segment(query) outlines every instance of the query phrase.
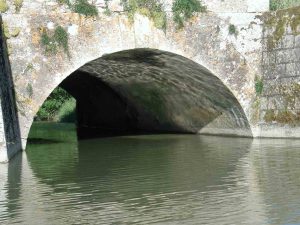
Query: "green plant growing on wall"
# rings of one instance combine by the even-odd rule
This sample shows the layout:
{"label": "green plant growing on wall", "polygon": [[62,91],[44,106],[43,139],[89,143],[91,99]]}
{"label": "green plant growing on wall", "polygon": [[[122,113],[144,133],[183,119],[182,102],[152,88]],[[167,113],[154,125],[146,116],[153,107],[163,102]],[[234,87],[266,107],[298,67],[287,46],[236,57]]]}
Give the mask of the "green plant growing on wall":
{"label": "green plant growing on wall", "polygon": [[157,0],[122,0],[122,4],[129,18],[129,20],[133,22],[135,13],[140,13],[140,14],[148,17],[153,20],[155,27],[159,28],[160,29],[166,29],[166,14],[163,9],[162,4]]}
{"label": "green plant growing on wall", "polygon": [[86,0],[75,0],[73,4],[72,4],[70,0],[57,0],[58,3],[62,5],[63,4],[67,5],[73,12],[81,14],[87,16],[96,16],[98,15],[98,11],[95,5],[91,4]]}
{"label": "green plant growing on wall", "polygon": [[230,23],[228,30],[229,34],[232,35],[237,36],[238,35],[238,31],[235,25],[231,24]]}
{"label": "green plant growing on wall", "polygon": [[63,48],[64,52],[68,54],[69,57],[68,37],[68,35],[64,28],[60,26],[59,26],[54,30],[54,33],[51,37],[45,29],[43,32],[41,38],[41,43],[45,48],[46,53],[56,54],[57,53],[59,48]]}
{"label": "green plant growing on wall", "polygon": [[87,0],[76,0],[74,5],[72,7],[73,11],[80,14],[87,16],[96,16],[98,15],[98,11],[95,5],[90,4]]}
{"label": "green plant growing on wall", "polygon": [[256,77],[255,80],[255,90],[257,95],[261,95],[263,91],[264,85],[262,79],[258,77]]}
{"label": "green plant growing on wall", "polygon": [[195,13],[202,12],[206,12],[206,8],[202,3],[201,1],[195,0],[175,0],[173,3],[172,9],[173,15],[173,19],[176,24],[178,29],[182,28],[184,26],[184,22],[190,19]]}
{"label": "green plant growing on wall", "polygon": [[68,34],[64,29],[63,27],[59,26],[57,27],[56,28],[54,32],[53,38],[58,45],[59,46],[63,48],[66,53],[69,53],[68,42]]}
{"label": "green plant growing on wall", "polygon": [[20,8],[21,9],[23,4],[23,0],[14,0],[14,4],[16,12],[20,12]]}
{"label": "green plant growing on wall", "polygon": [[1,13],[5,13],[9,8],[7,3],[6,0],[0,0],[0,11]]}
{"label": "green plant growing on wall", "polygon": [[298,6],[300,5],[300,0],[270,0],[270,10],[275,11],[275,10],[284,9],[289,7],[293,7]]}

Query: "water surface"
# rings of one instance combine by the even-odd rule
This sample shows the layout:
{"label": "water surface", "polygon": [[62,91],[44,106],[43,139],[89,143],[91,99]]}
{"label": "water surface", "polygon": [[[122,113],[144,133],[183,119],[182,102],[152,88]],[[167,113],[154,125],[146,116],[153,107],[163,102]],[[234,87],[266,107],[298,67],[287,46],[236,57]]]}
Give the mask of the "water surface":
{"label": "water surface", "polygon": [[213,224],[300,224],[300,140],[254,140],[242,138],[229,138],[187,135],[163,135],[129,136],[98,139],[77,142],[73,125],[57,124],[34,124],[26,152],[14,158],[9,165],[0,165],[0,224]]}

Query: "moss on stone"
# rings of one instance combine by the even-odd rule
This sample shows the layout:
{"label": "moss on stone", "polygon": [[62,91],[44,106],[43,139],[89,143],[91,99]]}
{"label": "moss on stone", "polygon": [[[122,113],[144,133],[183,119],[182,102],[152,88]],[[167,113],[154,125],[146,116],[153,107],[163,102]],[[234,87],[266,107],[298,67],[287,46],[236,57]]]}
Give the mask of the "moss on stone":
{"label": "moss on stone", "polygon": [[300,15],[294,15],[291,19],[290,24],[293,34],[296,35],[299,33],[298,30],[298,28],[300,24]]}
{"label": "moss on stone", "polygon": [[0,0],[0,11],[1,13],[5,13],[9,8],[7,3],[6,0]]}
{"label": "moss on stone", "polygon": [[77,13],[90,17],[96,16],[98,15],[98,11],[96,6],[92,4],[91,4],[86,0],[79,0],[71,1],[74,3],[72,4],[70,0],[58,0],[56,1],[60,4],[64,4],[68,6],[73,12]]}
{"label": "moss on stone", "polygon": [[257,123],[259,121],[260,113],[260,107],[261,101],[260,103],[260,98],[257,98],[252,102],[251,107],[252,111],[251,116],[251,122],[253,123]]}
{"label": "moss on stone", "polygon": [[299,120],[296,115],[292,112],[288,110],[282,110],[284,111],[279,111],[276,116],[276,120],[278,123],[287,124],[295,124],[299,122]]}
{"label": "moss on stone", "polygon": [[274,110],[275,109],[271,109],[267,110],[264,116],[264,121],[267,122],[272,122],[276,120],[276,116]]}
{"label": "moss on stone", "polygon": [[300,5],[300,0],[270,0],[270,10],[274,11],[277,10],[286,8],[291,7],[296,7],[294,6]]}
{"label": "moss on stone", "polygon": [[273,30],[271,34],[268,35],[267,44],[268,49],[272,49],[276,47],[286,32],[288,27],[290,27],[294,35],[295,35],[299,34],[298,29],[300,25],[300,7],[296,7],[288,9],[282,10],[281,10],[271,13],[266,13],[261,16],[257,16],[264,21],[264,26],[265,24],[266,29]]}

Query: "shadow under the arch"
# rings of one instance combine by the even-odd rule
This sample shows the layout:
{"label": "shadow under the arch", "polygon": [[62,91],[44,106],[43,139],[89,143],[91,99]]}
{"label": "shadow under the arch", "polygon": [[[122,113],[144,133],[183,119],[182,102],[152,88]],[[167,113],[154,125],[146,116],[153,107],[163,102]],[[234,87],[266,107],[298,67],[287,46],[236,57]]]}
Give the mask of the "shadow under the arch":
{"label": "shadow under the arch", "polygon": [[224,135],[244,136],[251,137],[252,132],[245,114],[240,104],[228,87],[218,78],[204,67],[184,57],[168,52],[151,49],[133,49],[103,56],[85,64],[65,79],[60,85],[77,99],[77,125],[79,138],[99,137],[129,134],[170,133],[198,133]]}

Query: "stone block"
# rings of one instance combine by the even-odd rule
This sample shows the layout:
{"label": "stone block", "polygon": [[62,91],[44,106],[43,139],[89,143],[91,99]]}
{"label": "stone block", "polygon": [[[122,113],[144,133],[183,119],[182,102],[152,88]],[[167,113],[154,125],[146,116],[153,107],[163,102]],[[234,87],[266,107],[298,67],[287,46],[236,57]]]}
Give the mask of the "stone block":
{"label": "stone block", "polygon": [[286,65],[286,72],[287,76],[300,76],[300,62],[296,63],[290,63]]}
{"label": "stone block", "polygon": [[300,47],[300,35],[297,35],[295,38],[295,47]]}
{"label": "stone block", "polygon": [[282,46],[280,47],[285,48],[293,48],[294,46],[295,39],[294,35],[287,35],[286,37],[285,35],[282,39]]}

